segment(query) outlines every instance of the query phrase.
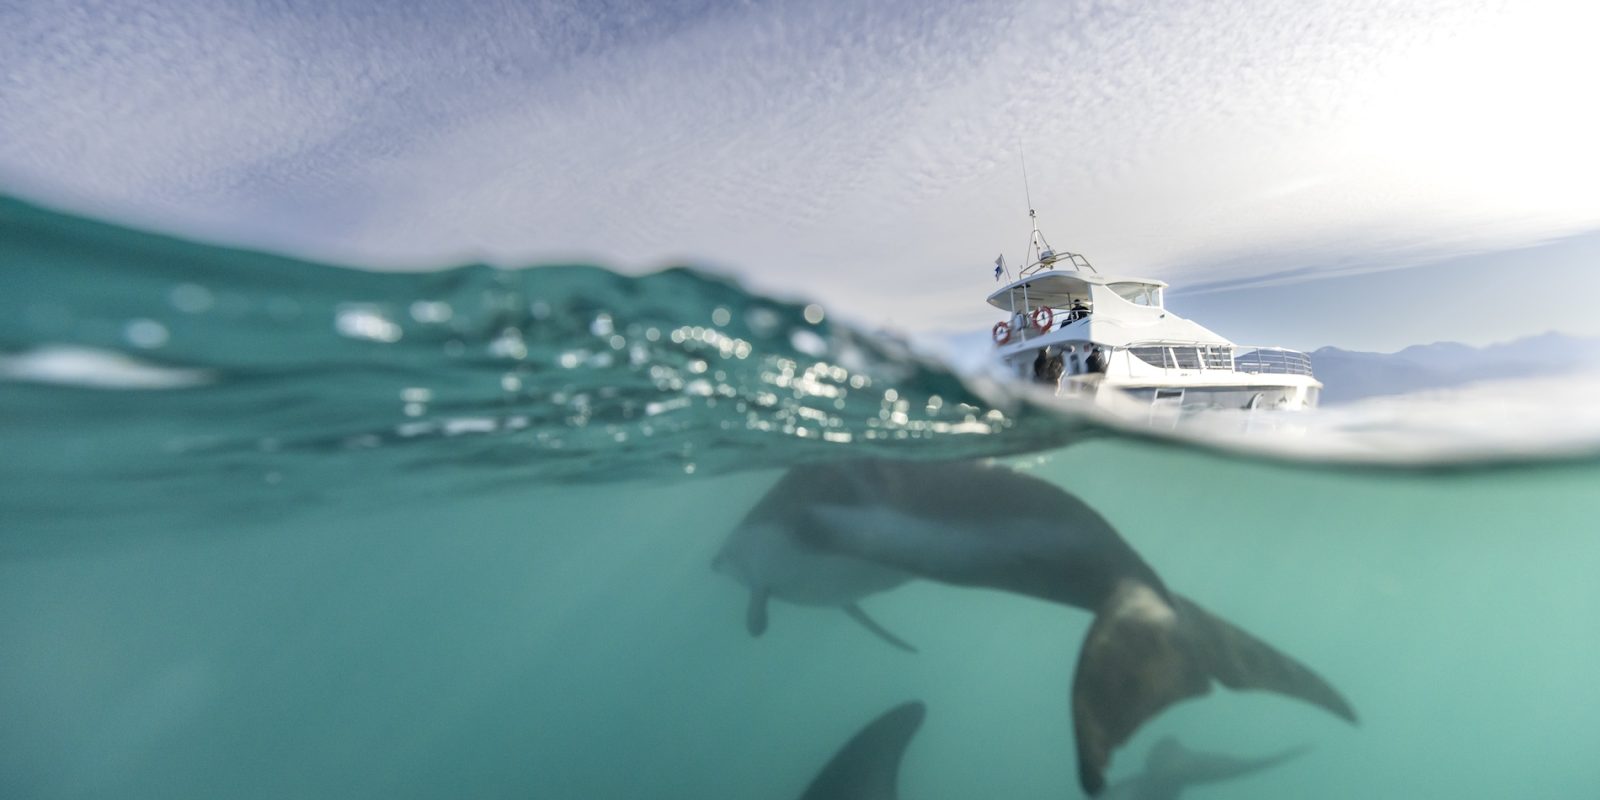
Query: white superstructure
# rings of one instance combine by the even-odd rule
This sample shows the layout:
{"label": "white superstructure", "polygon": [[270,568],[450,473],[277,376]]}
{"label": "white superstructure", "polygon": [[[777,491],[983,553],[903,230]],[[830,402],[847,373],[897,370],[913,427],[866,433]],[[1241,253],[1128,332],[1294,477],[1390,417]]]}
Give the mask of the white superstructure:
{"label": "white superstructure", "polygon": [[1152,410],[1201,408],[1298,410],[1315,407],[1321,385],[1313,375],[1308,355],[1278,347],[1242,346],[1164,308],[1165,283],[1154,279],[1102,275],[1081,254],[1053,252],[1035,226],[1030,245],[1030,261],[1017,278],[988,297],[989,304],[1008,313],[992,330],[999,357],[1020,377],[1056,386],[1060,394],[1091,396],[1103,404],[1148,404]]}

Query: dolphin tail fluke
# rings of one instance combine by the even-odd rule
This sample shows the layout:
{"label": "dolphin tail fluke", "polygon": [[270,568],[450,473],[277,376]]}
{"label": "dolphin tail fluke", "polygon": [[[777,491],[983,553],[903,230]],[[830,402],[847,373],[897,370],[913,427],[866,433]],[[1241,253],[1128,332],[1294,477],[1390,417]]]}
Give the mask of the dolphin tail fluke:
{"label": "dolphin tail fluke", "polygon": [[1354,708],[1332,685],[1305,665],[1181,596],[1173,594],[1172,598],[1191,640],[1205,662],[1211,675],[1224,686],[1237,690],[1249,689],[1270,691],[1299,699],[1317,706],[1352,723],[1359,722]]}
{"label": "dolphin tail fluke", "polygon": [[875,635],[894,647],[910,653],[918,653],[917,648],[897,636],[872,619],[858,604],[852,603],[842,607],[846,614]]}
{"label": "dolphin tail fluke", "polygon": [[1350,721],[1356,720],[1353,709],[1329,684],[1304,665],[1175,594],[1170,605],[1152,586],[1127,580],[1115,590],[1100,609],[1083,646],[1075,676],[1072,695],[1080,783],[1091,796],[1102,792],[1112,752],[1127,741],[1142,724],[1176,702],[1208,693],[1213,679],[1233,689],[1267,689],[1308,701]]}
{"label": "dolphin tail fluke", "polygon": [[1141,724],[1177,701],[1206,694],[1210,688],[1210,676],[1184,643],[1176,612],[1151,586],[1129,582],[1118,588],[1101,608],[1090,629],[1082,649],[1073,682],[1072,704],[1080,783],[1085,792],[1094,797],[1105,788],[1105,774],[1113,751],[1127,741]]}
{"label": "dolphin tail fluke", "polygon": [[1159,776],[1163,783],[1179,787],[1230,780],[1277,766],[1307,753],[1311,748],[1305,744],[1263,757],[1243,758],[1192,750],[1170,737],[1161,740],[1151,751],[1147,759],[1146,773]]}
{"label": "dolphin tail fluke", "polygon": [[925,705],[918,700],[902,704],[881,715],[862,729],[834,755],[813,780],[799,800],[897,800],[900,765],[907,747],[925,718]]}

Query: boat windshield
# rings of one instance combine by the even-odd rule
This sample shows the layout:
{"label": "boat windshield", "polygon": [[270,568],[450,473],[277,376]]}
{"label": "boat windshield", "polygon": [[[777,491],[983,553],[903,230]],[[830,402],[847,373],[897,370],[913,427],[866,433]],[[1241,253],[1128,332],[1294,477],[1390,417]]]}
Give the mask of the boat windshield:
{"label": "boat windshield", "polygon": [[1115,282],[1107,285],[1119,296],[1133,304],[1158,308],[1162,307],[1162,290],[1159,285],[1139,282]]}

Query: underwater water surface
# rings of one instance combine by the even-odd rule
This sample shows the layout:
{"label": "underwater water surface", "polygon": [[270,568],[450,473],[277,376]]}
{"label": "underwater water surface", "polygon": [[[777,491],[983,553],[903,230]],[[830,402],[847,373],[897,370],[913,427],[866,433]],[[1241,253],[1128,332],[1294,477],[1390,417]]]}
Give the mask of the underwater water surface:
{"label": "underwater water surface", "polygon": [[838,610],[772,602],[764,635],[746,632],[748,590],[711,567],[725,539],[791,466],[861,459],[987,459],[1065,490],[1099,512],[1169,586],[1314,669],[1355,706],[1357,726],[1283,695],[1222,690],[1177,705],[1141,727],[1110,763],[1112,782],[1138,775],[1158,741],[1245,758],[1309,747],[1283,765],[1184,792],[1194,798],[1587,797],[1600,793],[1600,491],[1600,461],[1588,456],[1390,463],[1256,456],[1138,432],[978,389],[894,339],[838,325],[817,307],[765,298],[685,268],[634,278],[580,265],[508,272],[481,266],[417,275],[363,272],[182,242],[0,201],[0,727],[0,797],[197,797],[794,798],[862,725],[904,700],[922,700],[928,713],[899,770],[905,800],[1079,797],[1070,687],[1092,614],[1012,593],[915,580],[860,601],[875,620],[918,647],[915,655],[888,646]]}

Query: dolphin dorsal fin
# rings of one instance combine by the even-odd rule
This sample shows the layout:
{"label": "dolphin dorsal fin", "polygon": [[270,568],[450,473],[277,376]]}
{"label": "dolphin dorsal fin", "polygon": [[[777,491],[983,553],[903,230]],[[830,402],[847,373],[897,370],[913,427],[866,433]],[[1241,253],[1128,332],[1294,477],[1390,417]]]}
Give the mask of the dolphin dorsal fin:
{"label": "dolphin dorsal fin", "polygon": [[799,800],[898,800],[898,779],[901,761],[910,742],[925,717],[925,705],[919,701],[908,701],[884,713],[863,728],[833,756],[812,781]]}

